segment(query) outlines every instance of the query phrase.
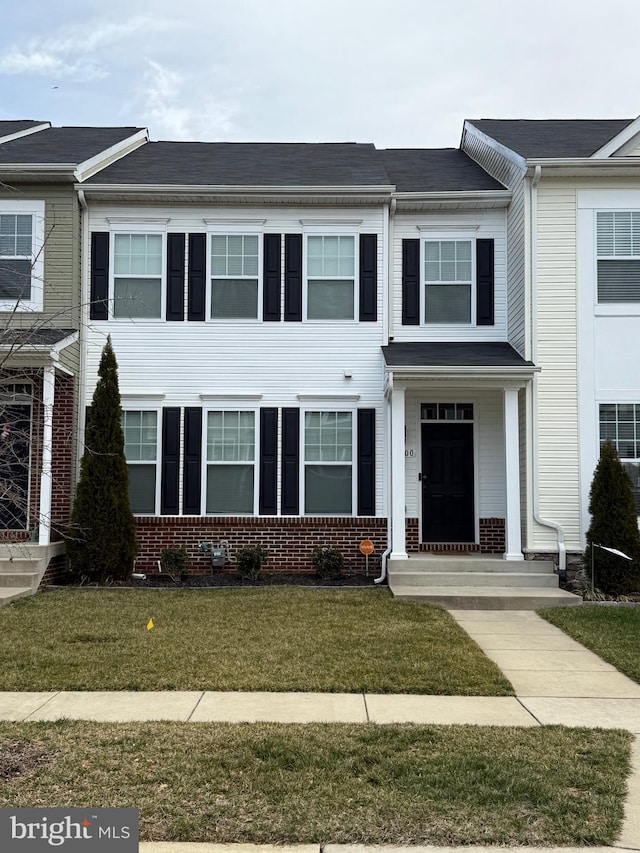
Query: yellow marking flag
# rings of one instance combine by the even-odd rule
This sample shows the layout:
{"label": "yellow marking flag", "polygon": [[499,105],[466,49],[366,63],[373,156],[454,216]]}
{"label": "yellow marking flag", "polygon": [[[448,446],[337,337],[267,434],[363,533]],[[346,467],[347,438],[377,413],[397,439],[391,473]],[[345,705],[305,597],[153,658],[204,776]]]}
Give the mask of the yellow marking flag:
{"label": "yellow marking flag", "polygon": [[153,618],[150,618],[146,626],[147,630],[150,630],[154,628],[154,625]]}

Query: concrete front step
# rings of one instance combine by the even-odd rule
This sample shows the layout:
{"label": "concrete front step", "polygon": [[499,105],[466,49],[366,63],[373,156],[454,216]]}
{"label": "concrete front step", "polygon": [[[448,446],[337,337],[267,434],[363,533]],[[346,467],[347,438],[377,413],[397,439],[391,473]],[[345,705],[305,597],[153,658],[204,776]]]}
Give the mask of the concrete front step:
{"label": "concrete front step", "polygon": [[458,556],[430,554],[410,554],[408,560],[388,560],[388,568],[390,572],[396,570],[403,572],[484,572],[494,572],[498,573],[507,572],[516,572],[538,574],[546,573],[551,574],[555,573],[555,566],[553,561],[513,560],[505,560],[500,557],[488,557],[477,555]]}
{"label": "concrete front step", "polygon": [[0,571],[0,589],[10,587],[23,587],[28,585],[34,592],[37,588],[40,580],[40,575],[39,571],[23,572],[14,572]]}
{"label": "concrete front step", "polygon": [[8,573],[29,573],[38,571],[42,558],[34,558],[0,557],[0,575]]}
{"label": "concrete front step", "polygon": [[[394,567],[389,573],[389,584],[393,591],[406,587],[447,587],[451,586],[488,587],[529,587],[558,589],[558,577],[553,573],[531,573],[504,571],[500,573],[493,571],[484,572],[434,571],[399,571]],[[508,562],[505,567],[512,565]]]}
{"label": "concrete front step", "polygon": [[0,606],[8,603],[13,600],[23,597],[33,595],[33,590],[29,587],[0,587]]}
{"label": "concrete front step", "polygon": [[562,590],[530,587],[476,587],[472,586],[442,587],[406,586],[394,591],[390,578],[390,586],[395,598],[402,600],[415,600],[433,603],[451,609],[500,610],[535,610],[547,607],[580,605],[583,601],[580,597]]}

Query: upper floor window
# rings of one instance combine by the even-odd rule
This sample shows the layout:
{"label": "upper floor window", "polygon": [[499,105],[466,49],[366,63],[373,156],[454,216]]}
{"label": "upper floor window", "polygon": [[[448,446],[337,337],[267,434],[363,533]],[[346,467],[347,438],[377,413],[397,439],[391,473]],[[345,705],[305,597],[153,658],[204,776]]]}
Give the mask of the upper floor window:
{"label": "upper floor window", "polygon": [[259,289],[260,243],[258,235],[223,235],[213,234],[211,240],[211,317],[215,319],[258,319]]}
{"label": "upper floor window", "polygon": [[351,514],[353,505],[353,414],[349,411],[310,411],[305,413],[304,432],[304,497],[305,513],[322,515]]}
{"label": "upper floor window", "polygon": [[354,319],[356,270],[355,237],[351,235],[333,236],[308,235],[306,264],[307,282],[307,319],[350,320]]}
{"label": "upper floor window", "polygon": [[640,302],[640,211],[601,211],[596,213],[597,247],[597,294],[599,303],[619,303]]}
{"label": "upper floor window", "polygon": [[615,403],[613,404],[600,404],[599,409],[600,443],[610,441],[616,449],[619,457],[631,480],[638,515],[640,515],[640,403]]}
{"label": "upper floor window", "polygon": [[210,411],[207,417],[206,446],[206,512],[225,514],[253,514],[254,510],[256,444],[255,429],[255,411]]}
{"label": "upper floor window", "polygon": [[113,243],[113,316],[117,318],[162,318],[163,268],[163,234],[154,233],[115,233]]}
{"label": "upper floor window", "polygon": [[429,323],[466,324],[472,323],[473,285],[474,278],[472,240],[424,240],[424,322]]}
{"label": "upper floor window", "polygon": [[130,510],[136,514],[152,514],[156,513],[157,497],[158,425],[158,415],[156,411],[125,410],[122,414],[122,423],[125,445],[125,453],[128,469]]}
{"label": "upper floor window", "polygon": [[24,310],[39,311],[43,309],[43,281],[44,202],[2,201],[0,205],[0,311]]}

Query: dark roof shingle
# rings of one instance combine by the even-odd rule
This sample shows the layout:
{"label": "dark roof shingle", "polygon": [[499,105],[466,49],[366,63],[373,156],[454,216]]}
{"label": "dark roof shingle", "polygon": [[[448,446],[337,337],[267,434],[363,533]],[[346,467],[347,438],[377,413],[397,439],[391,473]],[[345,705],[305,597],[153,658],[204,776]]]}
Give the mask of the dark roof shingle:
{"label": "dark roof shingle", "polygon": [[577,120],[528,120],[468,119],[469,123],[488,136],[527,159],[532,158],[576,158],[589,157],[631,123],[634,119]]}
{"label": "dark roof shingle", "polygon": [[502,190],[506,188],[487,173],[465,153],[457,149],[387,149],[379,152],[391,181],[399,192],[467,192],[479,190]]}
{"label": "dark roof shingle", "polygon": [[382,347],[386,364],[390,367],[471,367],[533,367],[532,363],[522,358],[510,344],[502,342],[477,343],[469,342],[395,342]]}
{"label": "dark roof shingle", "polygon": [[126,127],[65,127],[61,128],[48,128],[39,132],[4,143],[0,147],[0,166],[4,164],[17,164],[21,165],[40,164],[50,165],[63,164],[78,165],[141,130],[140,128]]}
{"label": "dark roof shingle", "polygon": [[41,125],[48,123],[44,121],[28,120],[2,120],[0,123],[0,139],[29,129]]}

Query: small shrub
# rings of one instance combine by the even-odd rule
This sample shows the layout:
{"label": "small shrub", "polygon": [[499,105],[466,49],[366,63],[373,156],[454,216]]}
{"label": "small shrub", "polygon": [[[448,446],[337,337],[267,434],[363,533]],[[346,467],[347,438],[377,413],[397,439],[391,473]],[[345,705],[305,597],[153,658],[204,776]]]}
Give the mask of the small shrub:
{"label": "small shrub", "polygon": [[341,552],[336,548],[329,546],[319,546],[314,549],[312,556],[312,562],[317,576],[322,579],[332,579],[339,578],[342,574],[344,566],[344,559]]}
{"label": "small shrub", "polygon": [[246,547],[239,550],[236,555],[236,571],[242,578],[256,580],[258,577],[262,567],[268,560],[268,551],[261,547],[258,546],[254,547]]}
{"label": "small shrub", "polygon": [[183,548],[166,548],[161,551],[160,562],[162,570],[171,576],[176,582],[185,580],[188,574],[189,563],[187,551]]}

